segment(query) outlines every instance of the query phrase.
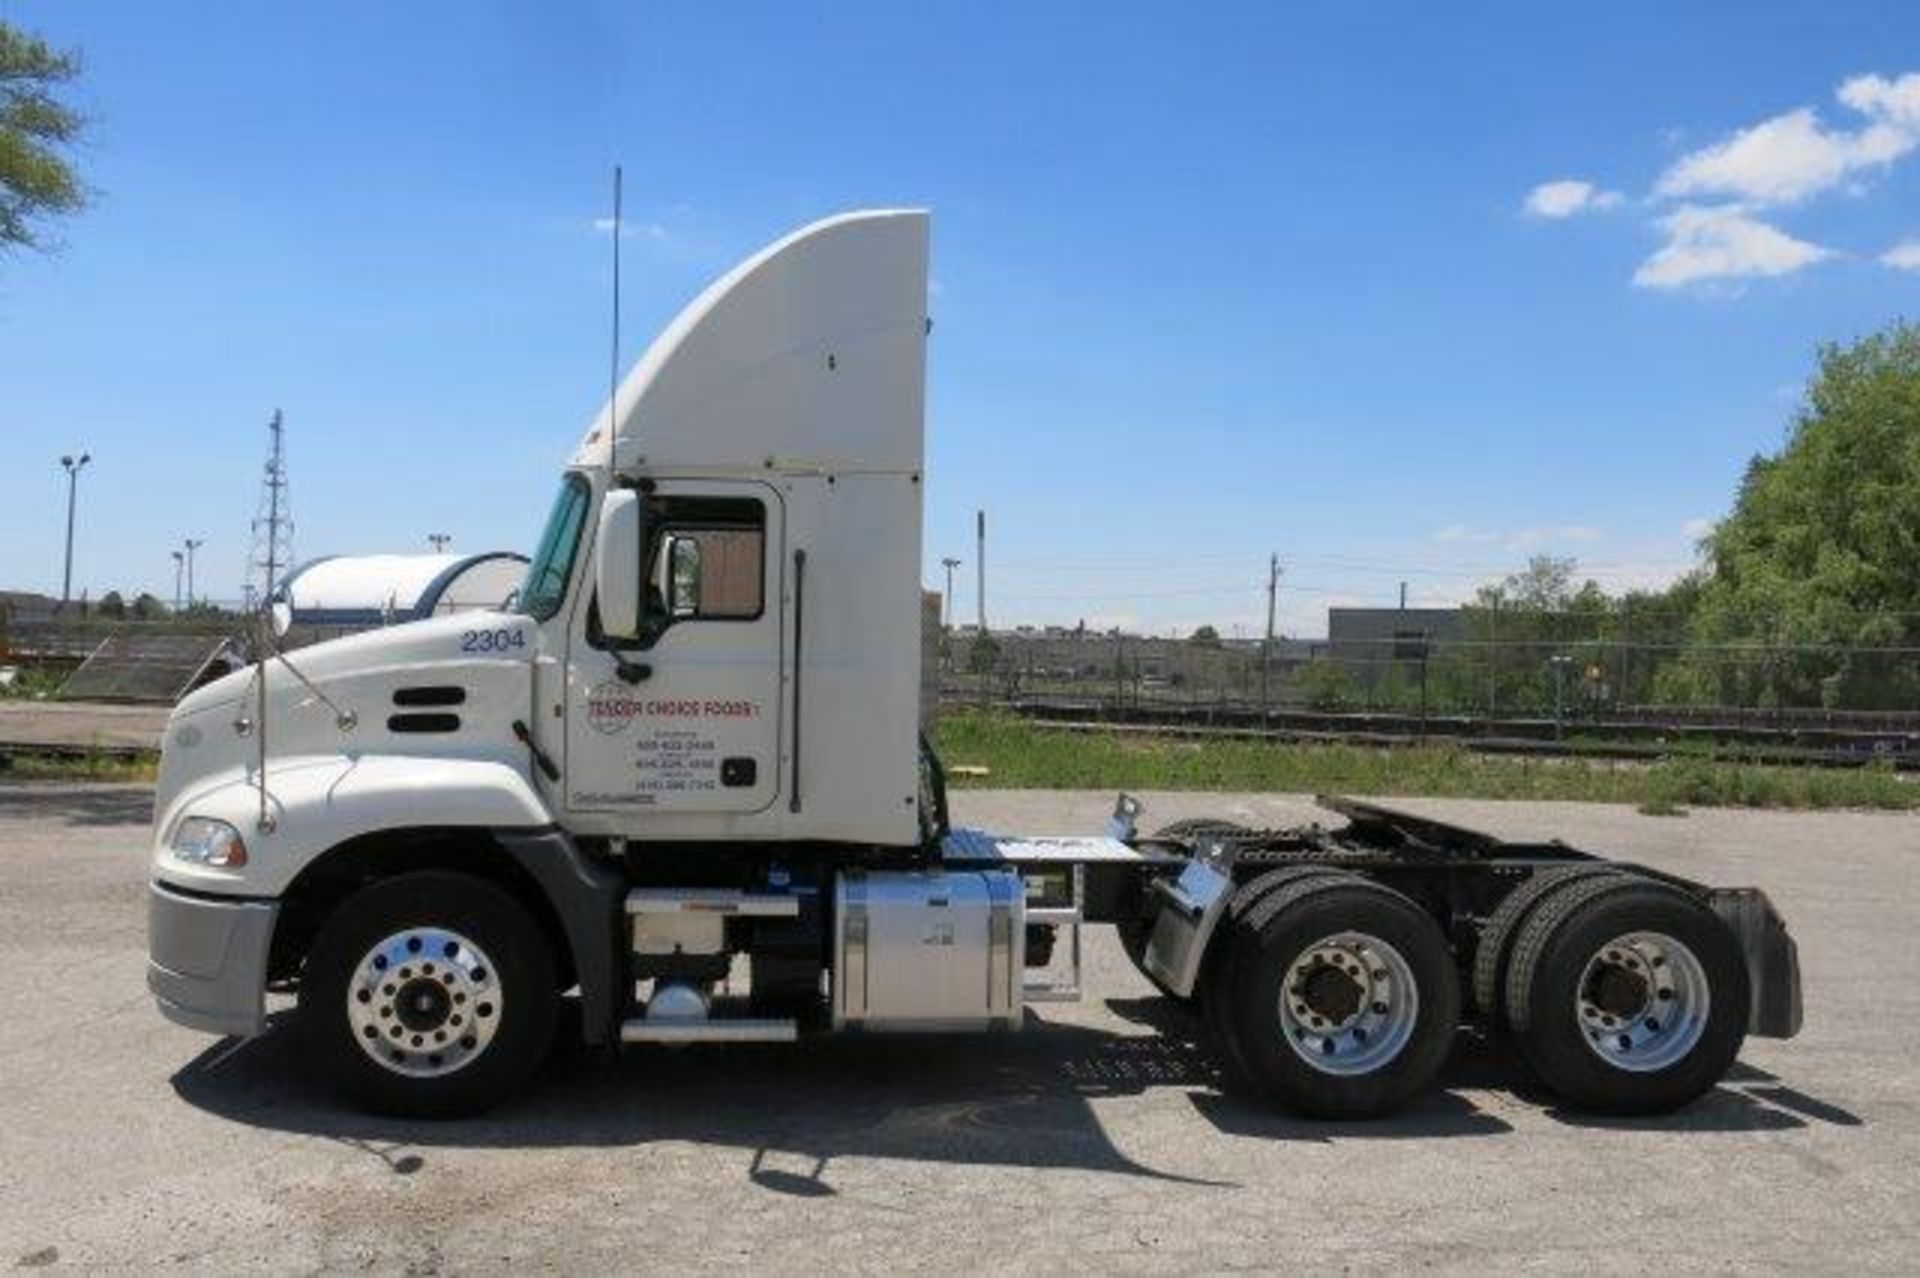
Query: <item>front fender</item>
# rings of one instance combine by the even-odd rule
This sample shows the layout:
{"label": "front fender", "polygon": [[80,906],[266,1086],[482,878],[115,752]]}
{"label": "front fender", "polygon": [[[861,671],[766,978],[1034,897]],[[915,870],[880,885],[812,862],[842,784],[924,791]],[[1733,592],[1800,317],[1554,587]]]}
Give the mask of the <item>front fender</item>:
{"label": "front fender", "polygon": [[[553,825],[556,819],[524,772],[498,760],[365,754],[351,758],[338,756],[276,761],[267,770],[267,828],[260,822],[260,791],[249,774],[236,773],[184,791],[157,823],[152,869],[156,880],[197,892],[263,898],[278,898],[313,859],[351,839],[389,829],[426,826],[532,830]],[[248,864],[235,870],[180,863],[168,851],[174,828],[187,816],[212,817],[239,829],[248,849]]]}

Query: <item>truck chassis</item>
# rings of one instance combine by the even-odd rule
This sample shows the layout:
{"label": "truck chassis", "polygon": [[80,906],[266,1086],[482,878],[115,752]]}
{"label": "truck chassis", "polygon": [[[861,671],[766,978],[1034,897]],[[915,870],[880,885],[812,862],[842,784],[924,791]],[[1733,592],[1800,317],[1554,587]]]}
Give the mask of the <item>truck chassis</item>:
{"label": "truck chassis", "polygon": [[491,856],[476,856],[472,833],[383,838],[380,848],[322,861],[281,903],[266,962],[269,988],[299,996],[311,1060],[362,1104],[389,1112],[440,1116],[485,1108],[521,1085],[548,1050],[563,992],[576,990],[587,1045],[790,1042],[818,1033],[1017,1029],[1032,1005],[1080,998],[1083,927],[1112,924],[1133,963],[1167,997],[1195,1003],[1229,1083],[1294,1111],[1325,1118],[1365,1118],[1393,1110],[1429,1086],[1467,1020],[1511,1043],[1547,1086],[1581,1108],[1627,1113],[1672,1109],[1713,1086],[1749,1035],[1793,1036],[1802,1018],[1795,944],[1760,891],[1714,888],[1553,842],[1517,843],[1372,804],[1322,797],[1342,823],[1262,830],[1216,820],[1184,821],[1141,836],[1139,803],[1122,794],[1105,836],[1031,839],[948,827],[940,768],[928,752],[928,837],[917,851],[803,845],[700,850],[695,872],[685,849],[625,840],[576,841],[557,831],[496,833]]}

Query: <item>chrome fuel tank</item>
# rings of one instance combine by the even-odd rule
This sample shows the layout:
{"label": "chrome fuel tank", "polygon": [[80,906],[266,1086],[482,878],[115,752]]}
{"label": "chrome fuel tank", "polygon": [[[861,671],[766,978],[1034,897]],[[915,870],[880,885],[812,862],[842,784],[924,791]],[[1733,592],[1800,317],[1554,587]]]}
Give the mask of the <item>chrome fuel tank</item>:
{"label": "chrome fuel tank", "polygon": [[1025,954],[1024,892],[1018,874],[1006,870],[929,872],[844,872],[836,879],[833,965],[833,1020],[836,1028],[900,1031],[975,1030],[1017,1026],[1021,1020]]}

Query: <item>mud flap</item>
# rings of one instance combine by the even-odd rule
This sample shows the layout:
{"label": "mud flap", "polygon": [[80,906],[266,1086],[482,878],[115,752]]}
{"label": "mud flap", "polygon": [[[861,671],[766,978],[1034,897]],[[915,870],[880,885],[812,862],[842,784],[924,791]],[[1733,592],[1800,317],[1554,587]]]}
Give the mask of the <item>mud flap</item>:
{"label": "mud flap", "polygon": [[1745,957],[1753,996],[1747,1032],[1758,1037],[1791,1038],[1799,1032],[1802,1022],[1802,1002],[1796,945],[1783,920],[1764,893],[1754,888],[1711,889],[1708,900],[1712,910],[1729,926]]}

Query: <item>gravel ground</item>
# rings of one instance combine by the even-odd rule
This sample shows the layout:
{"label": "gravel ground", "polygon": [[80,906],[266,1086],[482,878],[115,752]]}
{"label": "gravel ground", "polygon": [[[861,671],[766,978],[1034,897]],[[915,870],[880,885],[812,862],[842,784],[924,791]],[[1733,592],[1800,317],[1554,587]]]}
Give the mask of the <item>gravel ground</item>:
{"label": "gravel ground", "polygon": [[[284,1027],[252,1043],[217,1042],[162,1022],[143,989],[145,792],[126,786],[0,786],[0,1134],[0,1265],[106,1268],[465,1270],[756,1268],[798,1270],[1389,1268],[1605,1270],[1772,1268],[1911,1270],[1920,1248],[1920,981],[1912,903],[1920,899],[1920,820],[1910,816],[1717,812],[1658,819],[1604,806],[1420,800],[1405,807],[1511,835],[1550,835],[1713,881],[1764,885],[1796,931],[1808,997],[1806,1031],[1794,1042],[1754,1041],[1725,1085],[1686,1112],[1656,1120],[1592,1120],[1558,1110],[1494,1047],[1464,1037],[1436,1093],[1407,1114],[1370,1125],[1319,1125],[1251,1108],[1220,1093],[1190,1023],[1133,974],[1105,928],[1090,933],[1090,999],[1040,1010],[1026,1034],[983,1038],[829,1040],[796,1048],[641,1049],[613,1061],[563,1051],[527,1099],[485,1119],[434,1125],[381,1121],[342,1111],[305,1079]],[[973,791],[955,796],[958,819],[1012,831],[1095,831],[1111,796]],[[1221,795],[1146,795],[1154,821],[1210,812],[1266,824],[1312,819],[1305,800]]]}

